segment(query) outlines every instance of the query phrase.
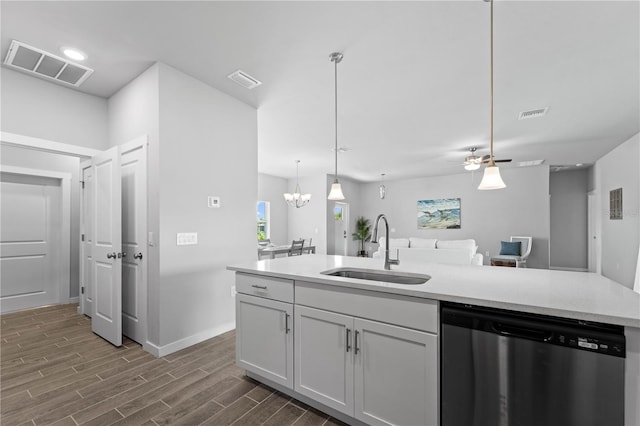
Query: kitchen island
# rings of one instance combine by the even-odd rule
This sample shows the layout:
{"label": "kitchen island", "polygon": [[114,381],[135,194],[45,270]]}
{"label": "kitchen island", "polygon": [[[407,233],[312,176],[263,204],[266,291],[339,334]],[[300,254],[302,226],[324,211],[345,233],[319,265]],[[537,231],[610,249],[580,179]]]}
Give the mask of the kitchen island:
{"label": "kitchen island", "polygon": [[[237,272],[237,361],[250,375],[295,397],[352,423],[381,424],[395,423],[384,419],[397,419],[397,423],[438,424],[439,359],[438,344],[439,323],[438,308],[440,302],[451,302],[625,326],[627,356],[625,360],[625,424],[640,425],[640,416],[637,402],[640,395],[640,295],[617,283],[595,274],[545,270],[401,263],[395,270],[430,275],[430,279],[424,284],[408,285],[324,275],[320,272],[339,268],[382,269],[382,259],[316,255],[254,262],[228,267]],[[358,357],[365,342],[370,350],[368,363],[378,363],[374,370],[382,373],[367,377]],[[409,387],[408,397],[396,400],[399,391]],[[340,342],[335,342],[335,335],[345,336]]]}

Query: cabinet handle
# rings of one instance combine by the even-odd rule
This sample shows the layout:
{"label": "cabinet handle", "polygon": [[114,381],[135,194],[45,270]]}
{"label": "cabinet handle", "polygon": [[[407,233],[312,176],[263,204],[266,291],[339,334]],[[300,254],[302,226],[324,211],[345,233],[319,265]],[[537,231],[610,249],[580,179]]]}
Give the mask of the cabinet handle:
{"label": "cabinet handle", "polygon": [[256,285],[255,284],[251,286],[254,288],[266,290],[267,288],[267,286],[264,286]]}
{"label": "cabinet handle", "polygon": [[351,330],[348,328],[346,328],[346,352],[349,352],[351,348],[350,341],[350,334]]}
{"label": "cabinet handle", "polygon": [[355,332],[354,344],[355,342],[354,349],[354,353],[357,355],[359,353],[360,349],[358,345],[358,340],[359,332],[357,329]]}
{"label": "cabinet handle", "polygon": [[289,325],[289,319],[290,315],[287,313],[285,313],[285,334],[288,334],[290,330]]}

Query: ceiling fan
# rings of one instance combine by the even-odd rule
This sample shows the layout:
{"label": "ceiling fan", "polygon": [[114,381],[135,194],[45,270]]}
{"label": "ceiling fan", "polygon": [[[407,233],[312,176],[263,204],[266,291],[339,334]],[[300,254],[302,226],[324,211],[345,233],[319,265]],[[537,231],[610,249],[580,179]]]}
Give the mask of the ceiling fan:
{"label": "ceiling fan", "polygon": [[[471,170],[471,171],[479,169],[482,164],[488,163],[490,159],[490,155],[479,156],[475,154],[478,148],[474,147],[469,148],[470,155],[466,156],[463,163],[465,170]],[[508,159],[496,160],[494,158],[494,162],[499,163],[507,163],[512,161],[512,159]]]}

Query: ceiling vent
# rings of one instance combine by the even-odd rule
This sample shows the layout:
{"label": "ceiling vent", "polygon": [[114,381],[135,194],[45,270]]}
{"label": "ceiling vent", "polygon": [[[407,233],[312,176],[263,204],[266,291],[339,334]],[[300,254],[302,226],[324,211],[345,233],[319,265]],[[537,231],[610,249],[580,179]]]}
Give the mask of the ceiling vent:
{"label": "ceiling vent", "polygon": [[5,57],[4,64],[27,73],[68,85],[78,87],[93,73],[92,69],[86,67],[15,40],[13,40]]}
{"label": "ceiling vent", "polygon": [[252,89],[262,84],[262,82],[249,75],[242,70],[238,70],[227,76],[227,77],[236,83],[248,89]]}
{"label": "ceiling vent", "polygon": [[543,164],[545,160],[543,159],[539,160],[534,160],[518,162],[516,165],[518,167],[528,167],[537,166]]}
{"label": "ceiling vent", "polygon": [[518,120],[520,120],[539,117],[545,116],[548,110],[548,106],[543,108],[526,111],[520,112],[519,115]]}

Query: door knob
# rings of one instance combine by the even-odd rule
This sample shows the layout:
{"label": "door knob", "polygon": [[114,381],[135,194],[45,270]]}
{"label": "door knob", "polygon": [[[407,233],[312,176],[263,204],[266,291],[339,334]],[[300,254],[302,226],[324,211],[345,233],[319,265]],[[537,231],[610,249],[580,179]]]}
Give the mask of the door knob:
{"label": "door knob", "polygon": [[112,258],[115,259],[117,255],[116,254],[115,252],[111,253],[107,253],[107,257],[108,259]]}
{"label": "door knob", "polygon": [[134,259],[142,259],[143,257],[142,253],[138,253],[133,255]]}

